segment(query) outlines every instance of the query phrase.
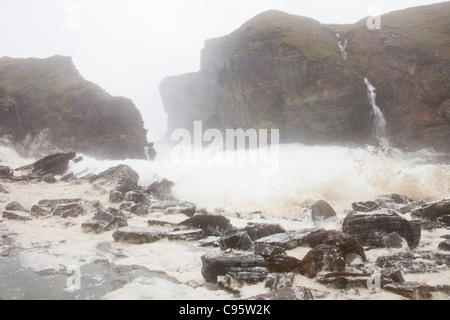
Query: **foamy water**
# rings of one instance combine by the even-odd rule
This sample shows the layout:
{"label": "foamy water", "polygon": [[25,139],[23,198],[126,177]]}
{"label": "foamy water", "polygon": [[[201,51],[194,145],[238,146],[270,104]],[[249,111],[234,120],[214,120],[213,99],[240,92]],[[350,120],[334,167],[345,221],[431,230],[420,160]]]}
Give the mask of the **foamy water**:
{"label": "foamy water", "polygon": [[[337,212],[343,214],[345,210],[350,208],[352,202],[368,200],[385,193],[395,192],[416,199],[428,200],[447,197],[450,193],[450,166],[446,164],[431,164],[423,161],[423,155],[405,155],[398,151],[393,155],[387,155],[372,148],[365,149],[338,147],[310,147],[295,144],[280,146],[278,171],[272,175],[263,175],[258,165],[208,164],[176,164],[171,157],[170,148],[164,145],[156,145],[158,155],[154,162],[138,160],[116,161],[100,161],[87,157],[80,163],[72,164],[70,169],[80,175],[84,173],[98,173],[121,163],[129,164],[140,176],[140,184],[145,186],[163,178],[175,181],[174,194],[179,199],[194,202],[199,207],[204,207],[209,209],[222,208],[228,212],[245,212],[261,211],[270,216],[297,216],[303,212],[308,203],[323,199],[332,204]],[[427,157],[433,157],[428,152]]]}

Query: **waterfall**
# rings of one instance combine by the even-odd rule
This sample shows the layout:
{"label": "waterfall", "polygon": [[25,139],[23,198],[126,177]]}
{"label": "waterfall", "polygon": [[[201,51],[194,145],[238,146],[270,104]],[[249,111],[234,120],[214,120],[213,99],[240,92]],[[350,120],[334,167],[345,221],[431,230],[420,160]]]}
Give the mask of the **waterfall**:
{"label": "waterfall", "polygon": [[382,112],[379,108],[376,103],[376,91],[375,93],[376,88],[371,84],[367,78],[363,78],[367,86],[369,100],[373,110],[375,118],[375,136],[380,146],[386,149],[390,148],[390,143],[387,137],[386,132],[386,121]]}
{"label": "waterfall", "polygon": [[341,51],[342,57],[345,59],[343,60],[347,60],[347,54],[346,49],[348,41],[347,39],[342,40],[344,41],[339,41],[338,44]]}

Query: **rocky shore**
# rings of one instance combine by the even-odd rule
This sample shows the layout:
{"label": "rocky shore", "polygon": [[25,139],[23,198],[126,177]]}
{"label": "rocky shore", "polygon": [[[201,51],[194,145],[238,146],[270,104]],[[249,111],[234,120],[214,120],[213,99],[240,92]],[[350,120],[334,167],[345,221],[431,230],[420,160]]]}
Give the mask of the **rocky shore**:
{"label": "rocky shore", "polygon": [[183,199],[177,199],[172,194],[173,182],[162,178],[147,186],[139,185],[139,175],[127,165],[119,165],[96,175],[77,176],[67,170],[69,161],[84,161],[74,153],[49,156],[31,165],[14,170],[0,165],[0,278],[2,299],[225,299],[283,300],[420,299],[448,300],[450,292],[450,199],[438,199],[430,202],[393,193],[382,195],[372,200],[354,203],[345,213],[338,213],[322,199],[310,207],[310,214],[306,219],[286,218],[272,218],[269,213],[243,213],[225,212],[221,209],[211,212]]}

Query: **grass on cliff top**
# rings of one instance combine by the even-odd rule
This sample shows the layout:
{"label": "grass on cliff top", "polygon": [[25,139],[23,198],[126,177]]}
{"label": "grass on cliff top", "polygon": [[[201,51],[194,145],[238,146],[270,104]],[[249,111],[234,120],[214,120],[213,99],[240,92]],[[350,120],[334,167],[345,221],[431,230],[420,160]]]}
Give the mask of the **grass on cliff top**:
{"label": "grass on cliff top", "polygon": [[338,50],[336,41],[328,29],[319,22],[313,19],[289,14],[279,11],[272,10],[261,13],[247,22],[234,32],[227,37],[236,37],[237,44],[256,37],[273,32],[278,32],[277,35],[276,45],[281,45],[283,44],[299,48],[309,60],[315,60],[322,59],[334,56]]}

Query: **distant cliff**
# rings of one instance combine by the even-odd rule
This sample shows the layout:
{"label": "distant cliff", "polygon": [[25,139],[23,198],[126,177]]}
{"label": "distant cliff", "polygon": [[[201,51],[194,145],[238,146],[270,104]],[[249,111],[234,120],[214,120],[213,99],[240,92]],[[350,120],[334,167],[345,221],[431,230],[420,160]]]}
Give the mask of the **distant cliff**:
{"label": "distant cliff", "polygon": [[[364,78],[368,78],[377,90],[377,103],[386,118],[388,135],[394,146],[409,149],[433,147],[439,150],[450,151],[450,3],[408,9],[381,16],[381,30],[368,30],[365,19],[354,25],[324,25],[312,19],[271,11],[260,14],[229,35],[218,39],[207,40],[201,55],[201,68],[200,72],[165,78],[160,85],[161,97],[168,117],[168,134],[179,128],[192,128],[194,120],[203,120],[205,128],[255,128],[280,129],[281,142],[299,142],[309,144],[336,144],[357,145],[374,142],[374,115],[369,102]],[[344,54],[337,43],[345,44],[345,39],[347,43]]]}
{"label": "distant cliff", "polygon": [[75,151],[103,159],[146,158],[145,148],[154,154],[151,144],[148,144],[141,114],[131,100],[120,97],[112,97],[98,86],[83,79],[69,57],[55,56],[47,59],[14,59],[5,57],[0,59],[0,136],[9,140],[21,155],[38,157],[57,151]]}

